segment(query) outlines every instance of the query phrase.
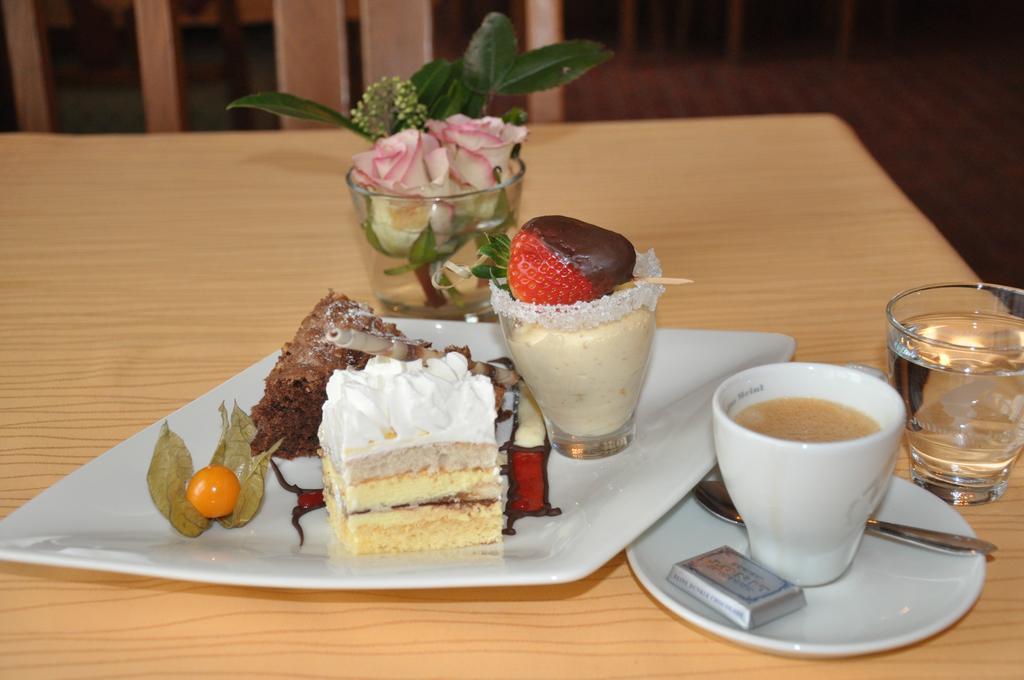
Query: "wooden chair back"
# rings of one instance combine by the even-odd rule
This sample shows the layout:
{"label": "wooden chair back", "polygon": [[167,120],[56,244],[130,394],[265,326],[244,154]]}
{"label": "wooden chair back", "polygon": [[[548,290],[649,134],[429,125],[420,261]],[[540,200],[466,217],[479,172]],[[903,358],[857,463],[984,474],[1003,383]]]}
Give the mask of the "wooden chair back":
{"label": "wooden chair back", "polygon": [[40,3],[30,0],[3,0],[2,6],[7,47],[11,71],[17,121],[20,129],[26,131],[52,131],[55,127],[55,111],[53,78],[46,33],[46,27]]}
{"label": "wooden chair back", "polygon": [[[346,21],[356,13],[359,17],[363,83],[369,83],[387,75],[409,76],[433,57],[432,0],[357,0],[306,0],[273,0],[277,89],[345,110],[353,103],[348,73]],[[134,6],[141,82],[147,132],[169,132],[187,130],[186,101],[180,35],[174,0],[134,0]],[[19,128],[28,131],[54,131],[55,125],[52,77],[40,0],[2,0]],[[522,0],[525,42],[528,49],[563,40],[562,0]],[[563,120],[564,106],[560,89],[529,95],[527,105],[532,123]],[[287,118],[281,122],[285,128],[318,127],[315,123]]]}

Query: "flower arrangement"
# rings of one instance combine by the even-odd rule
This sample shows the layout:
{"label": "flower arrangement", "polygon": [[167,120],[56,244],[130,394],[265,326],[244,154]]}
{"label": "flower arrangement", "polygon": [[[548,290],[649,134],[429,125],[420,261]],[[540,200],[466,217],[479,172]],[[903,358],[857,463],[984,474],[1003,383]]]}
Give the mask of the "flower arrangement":
{"label": "flower arrangement", "polygon": [[[464,250],[471,259],[477,247],[514,226],[525,166],[518,154],[527,137],[526,112],[514,106],[498,117],[487,114],[496,95],[520,95],[564,85],[613,56],[599,42],[571,40],[519,53],[512,23],[501,13],[489,13],[473,35],[462,57],[454,61],[439,59],[427,63],[407,80],[388,76],[368,86],[348,116],[327,106],[288,94],[275,92],[250,95],[232,102],[228,108],[247,107],[348,129],[374,143],[370,150],[354,155],[348,181],[368,246],[384,262],[370,267],[378,297],[394,311],[427,311],[453,303],[461,313],[472,313],[477,300],[486,300],[486,287],[476,291],[447,281],[439,269],[445,261],[457,260]],[[410,300],[408,288],[399,276],[414,274],[422,304]],[[440,289],[430,284],[432,276],[443,284]]]}

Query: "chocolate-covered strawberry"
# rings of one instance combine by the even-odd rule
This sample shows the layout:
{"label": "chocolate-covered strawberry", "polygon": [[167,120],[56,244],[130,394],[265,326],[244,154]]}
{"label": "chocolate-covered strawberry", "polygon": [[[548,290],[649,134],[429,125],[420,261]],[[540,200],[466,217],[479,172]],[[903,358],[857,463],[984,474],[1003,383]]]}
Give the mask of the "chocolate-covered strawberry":
{"label": "chocolate-covered strawberry", "polygon": [[617,286],[631,280],[636,256],[635,249],[627,239],[619,234],[573,218],[562,216],[543,216],[529,220],[512,240],[508,269],[508,283],[513,295],[520,301],[542,304],[571,304],[578,301],[590,301],[608,294]]}
{"label": "chocolate-covered strawberry", "polygon": [[636,257],[635,249],[626,238],[616,233],[573,218],[562,216],[541,216],[528,221],[509,243],[502,237],[480,250],[489,257],[495,265],[474,268],[474,273],[485,278],[506,278],[509,289],[518,301],[545,305],[566,304],[597,299],[613,291],[615,287],[631,280]]}

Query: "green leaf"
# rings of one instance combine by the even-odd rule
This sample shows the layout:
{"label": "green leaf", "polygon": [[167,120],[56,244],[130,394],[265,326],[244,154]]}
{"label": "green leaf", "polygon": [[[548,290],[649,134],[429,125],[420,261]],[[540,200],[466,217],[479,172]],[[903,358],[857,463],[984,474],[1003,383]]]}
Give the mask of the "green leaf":
{"label": "green leaf", "polygon": [[382,270],[384,274],[390,276],[395,276],[410,272],[415,270],[424,265],[421,264],[412,263]]}
{"label": "green leaf", "polygon": [[435,235],[429,224],[418,236],[410,247],[408,258],[409,262],[405,264],[383,270],[385,275],[396,276],[418,269],[423,266],[443,260],[461,248],[473,235],[466,233],[462,233],[449,239],[440,245],[437,244]]}
{"label": "green leaf", "polygon": [[240,487],[239,496],[232,513],[224,517],[218,518],[218,522],[224,527],[229,529],[241,527],[248,523],[260,509],[265,489],[265,477],[269,464],[270,458],[283,442],[283,437],[273,444],[271,448],[256,456],[248,455],[246,465],[239,475]]}
{"label": "green leaf", "polygon": [[462,107],[462,113],[472,118],[478,118],[484,115],[485,111],[485,106],[487,102],[487,95],[474,92],[469,92],[468,96]]}
{"label": "green leaf", "polygon": [[610,59],[614,55],[599,43],[583,40],[573,40],[542,47],[519,55],[496,89],[499,94],[526,94],[559,86],[569,82],[580,76],[591,68]]}
{"label": "green leaf", "polygon": [[476,277],[482,279],[494,279],[505,278],[506,274],[506,269],[484,264],[483,264],[471,267],[471,273]]}
{"label": "green leaf", "polygon": [[370,218],[367,218],[363,223],[362,227],[367,241],[373,249],[385,255],[391,256],[392,255],[385,250],[372,226],[372,222]]}
{"label": "green leaf", "polygon": [[452,63],[444,59],[437,59],[426,64],[410,78],[418,93],[420,102],[430,109],[441,95],[446,92],[453,77],[455,70]]}
{"label": "green leaf", "polygon": [[346,128],[372,141],[372,137],[352,121],[337,110],[309,100],[286,93],[276,92],[268,92],[248,95],[235,100],[228,105],[226,109],[241,108],[253,108],[277,115],[309,120],[333,126]]}
{"label": "green leaf", "polygon": [[[494,209],[492,213],[492,220],[500,219],[502,223],[509,221],[510,218],[514,218],[514,212],[511,207],[508,199],[507,188],[501,191],[497,198]],[[505,229],[501,228],[505,225],[499,225],[495,230],[500,235],[504,235]]]}
{"label": "green leaf", "polygon": [[169,520],[173,528],[188,537],[198,536],[209,527],[210,521],[199,513],[186,498],[186,489],[193,472],[193,468],[191,456],[182,438],[170,430],[166,422],[163,422],[147,474],[147,484],[154,503],[163,516]]}
{"label": "green leaf", "polygon": [[517,47],[514,29],[508,17],[500,13],[492,12],[487,15],[472,37],[463,56],[464,66],[463,81],[470,90],[483,95],[495,90],[497,85],[502,82],[516,59]]}
{"label": "green leaf", "polygon": [[504,259],[507,261],[511,246],[511,239],[507,234],[502,233],[494,235],[487,234],[487,243],[497,251],[503,254]]}
{"label": "green leaf", "polygon": [[[491,264],[482,264],[471,268],[471,273],[478,278],[487,279],[506,279],[511,240],[504,232],[494,235],[486,234],[486,243],[478,248],[478,253],[491,260]],[[497,216],[500,206],[496,206],[495,216]]]}
{"label": "green leaf", "polygon": [[431,119],[438,120],[443,120],[457,113],[463,112],[463,106],[472,94],[461,81],[461,79],[456,78],[451,80],[445,93],[435,101],[434,105],[430,107],[428,114]]}
{"label": "green leaf", "polygon": [[521,126],[526,124],[528,119],[528,115],[526,111],[520,107],[512,107],[501,116],[502,121],[509,124]]}
{"label": "green leaf", "polygon": [[508,261],[508,253],[497,250],[493,245],[489,244],[480,248],[478,252],[482,256],[486,256],[496,265],[502,267],[507,267]]}
{"label": "green leaf", "polygon": [[436,261],[440,257],[436,247],[436,239],[433,231],[428,224],[413,243],[410,249],[409,260],[410,264],[421,265]]}

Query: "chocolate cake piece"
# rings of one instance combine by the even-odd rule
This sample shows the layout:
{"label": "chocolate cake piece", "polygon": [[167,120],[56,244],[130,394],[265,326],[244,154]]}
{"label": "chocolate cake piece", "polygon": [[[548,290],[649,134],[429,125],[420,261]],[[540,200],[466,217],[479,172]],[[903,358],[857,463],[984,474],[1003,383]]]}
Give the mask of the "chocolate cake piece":
{"label": "chocolate cake piece", "polygon": [[319,445],[317,433],[321,420],[326,384],[334,370],[350,367],[362,370],[371,357],[367,354],[339,348],[324,339],[326,329],[331,325],[356,328],[371,333],[400,338],[406,337],[392,324],[386,323],[372,313],[369,307],[331,290],[301,323],[292,341],[285,344],[276,364],[266,379],[264,396],[253,409],[251,415],[258,431],[252,447],[254,453],[264,451],[280,438],[284,438],[283,444],[275,455],[286,458],[316,455]]}

